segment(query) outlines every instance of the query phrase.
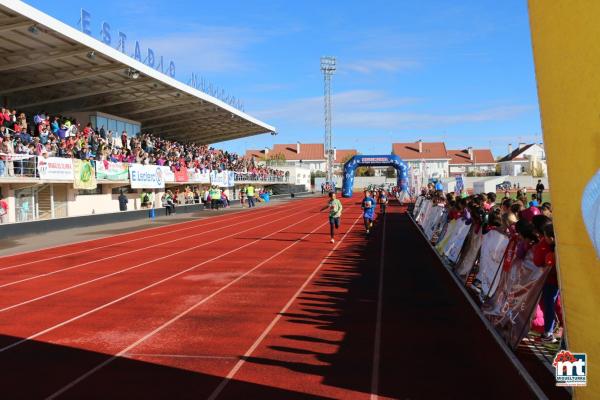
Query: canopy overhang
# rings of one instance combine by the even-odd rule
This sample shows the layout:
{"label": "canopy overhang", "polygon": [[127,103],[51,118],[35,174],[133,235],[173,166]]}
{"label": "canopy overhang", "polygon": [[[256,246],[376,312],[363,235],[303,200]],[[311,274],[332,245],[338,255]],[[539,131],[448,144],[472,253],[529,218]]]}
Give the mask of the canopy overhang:
{"label": "canopy overhang", "polygon": [[0,0],[0,34],[3,40],[0,46],[0,96],[5,106],[29,113],[44,111],[51,113],[61,113],[87,111],[98,111],[141,122],[143,131],[169,138],[207,144],[264,133],[275,133],[276,129],[222,101],[182,83],[148,66],[72,27],[18,0]]}

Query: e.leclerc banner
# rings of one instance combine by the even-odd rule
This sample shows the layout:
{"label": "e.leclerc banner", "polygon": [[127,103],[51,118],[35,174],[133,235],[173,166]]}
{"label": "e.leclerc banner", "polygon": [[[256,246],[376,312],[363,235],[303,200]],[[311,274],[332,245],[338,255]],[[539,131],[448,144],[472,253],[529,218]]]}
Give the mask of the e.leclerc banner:
{"label": "e.leclerc banner", "polygon": [[131,164],[129,168],[131,189],[132,188],[161,189],[165,187],[165,182],[161,166],[151,165]]}

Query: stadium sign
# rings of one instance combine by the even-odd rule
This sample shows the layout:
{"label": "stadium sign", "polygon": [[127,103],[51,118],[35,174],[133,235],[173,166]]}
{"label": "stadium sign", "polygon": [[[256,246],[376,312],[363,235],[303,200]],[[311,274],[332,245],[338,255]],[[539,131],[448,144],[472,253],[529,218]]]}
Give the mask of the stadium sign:
{"label": "stadium sign", "polygon": [[[117,42],[116,49],[143,63],[152,68],[153,68],[174,78],[175,76],[175,65],[174,61],[170,61],[168,66],[165,66],[164,57],[161,55],[159,59],[152,48],[147,48],[144,60],[142,57],[141,47],[139,41],[135,41],[133,53],[127,53],[127,34],[119,30],[116,37]],[[82,32],[93,37],[91,25],[92,16],[91,13],[82,8],[80,14],[79,27]],[[100,29],[100,34],[99,39],[108,46],[112,46],[113,38],[111,27],[109,22],[102,22]]]}

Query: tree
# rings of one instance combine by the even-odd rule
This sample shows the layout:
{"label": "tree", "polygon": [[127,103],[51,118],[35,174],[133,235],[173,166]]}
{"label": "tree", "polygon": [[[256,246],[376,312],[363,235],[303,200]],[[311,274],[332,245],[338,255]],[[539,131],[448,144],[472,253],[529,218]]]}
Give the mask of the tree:
{"label": "tree", "polygon": [[364,166],[362,167],[358,167],[355,172],[355,176],[362,176],[371,177],[375,175],[375,171],[374,168],[370,167],[366,167]]}
{"label": "tree", "polygon": [[396,177],[396,170],[395,168],[390,166],[385,170],[385,174],[386,178],[392,178]]}

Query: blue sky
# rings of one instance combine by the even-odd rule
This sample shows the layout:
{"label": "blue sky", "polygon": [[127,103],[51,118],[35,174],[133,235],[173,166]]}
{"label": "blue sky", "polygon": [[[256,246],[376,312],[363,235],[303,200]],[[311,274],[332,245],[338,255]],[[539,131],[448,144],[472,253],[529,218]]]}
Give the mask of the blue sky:
{"label": "blue sky", "polygon": [[199,1],[67,0],[55,1],[27,0],[30,4],[70,25],[77,25],[81,7],[90,12],[92,32],[98,38],[102,21],[110,22],[114,38],[118,29],[127,33],[129,41],[140,40],[143,50],[148,47],[176,62],[176,78],[187,83],[194,72],[243,101],[247,112],[278,128],[279,136],[263,135],[221,143],[220,147],[240,152],[247,148],[262,148],[276,143],[319,142],[323,141],[322,102],[323,83],[319,68],[320,55],[337,56],[338,70],[333,81],[333,120],[334,142],[337,148],[355,148],[364,153],[390,153],[392,142],[425,141],[445,141],[448,148],[491,148],[496,156],[506,153],[508,143],[541,141],[541,131],[526,4],[525,0],[403,1],[278,1],[272,0],[234,1]]}

